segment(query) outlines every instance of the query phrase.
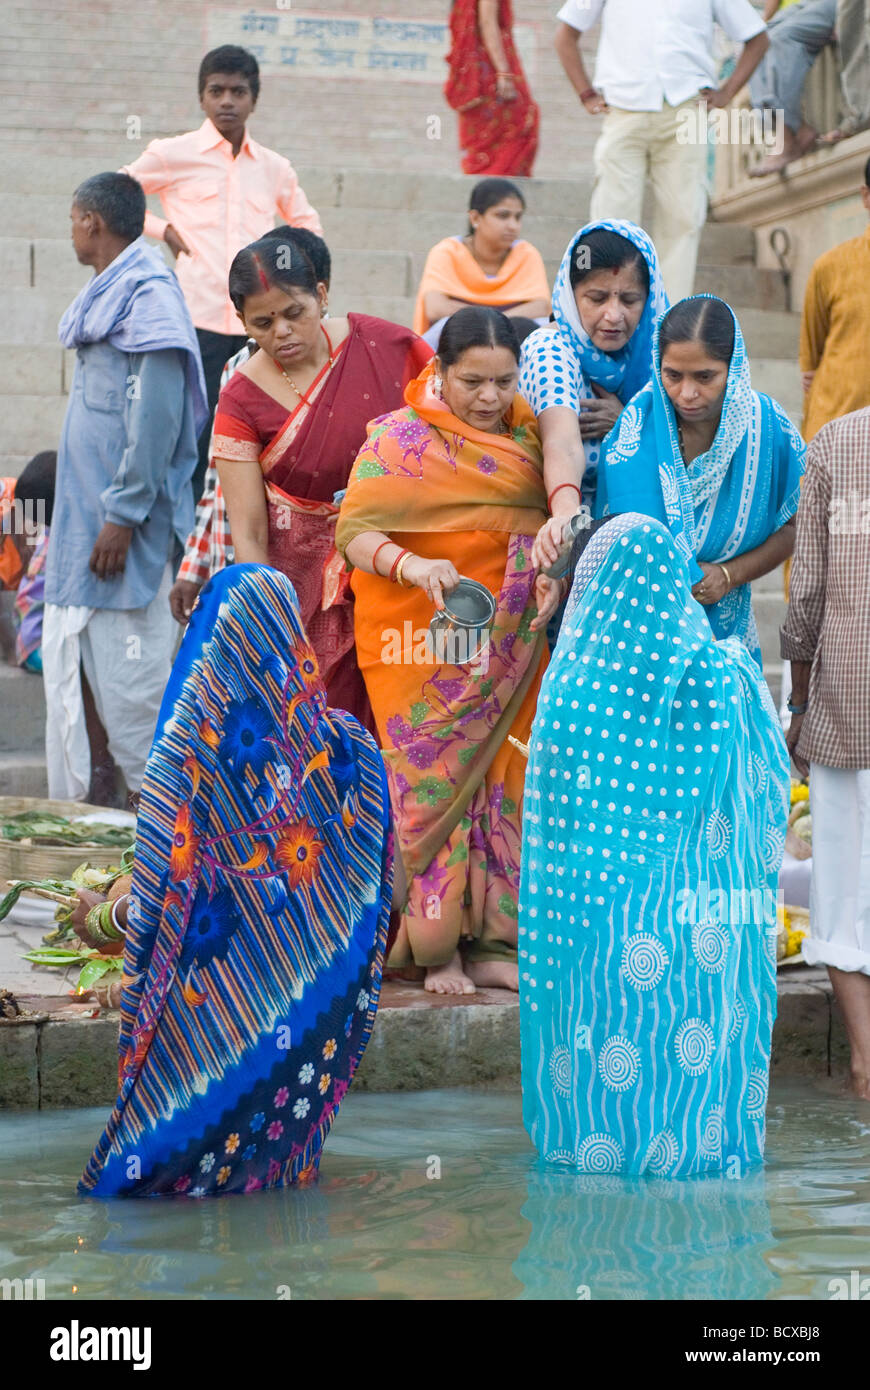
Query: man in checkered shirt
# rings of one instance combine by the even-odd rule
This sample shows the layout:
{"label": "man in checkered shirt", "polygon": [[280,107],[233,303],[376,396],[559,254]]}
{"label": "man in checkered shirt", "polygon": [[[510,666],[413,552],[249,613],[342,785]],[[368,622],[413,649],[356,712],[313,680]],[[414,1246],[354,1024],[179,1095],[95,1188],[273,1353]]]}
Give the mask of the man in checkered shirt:
{"label": "man in checkered shirt", "polygon": [[[233,548],[226,509],[213,458],[213,429],[209,447],[209,464],[206,472],[203,491],[196,510],[194,527],[186,542],[184,556],[169,598],[172,614],[181,625],[186,624],[201,589],[216,572],[233,563]],[[305,229],[284,225],[267,234],[271,238],[284,238],[299,246],[312,262],[317,280],[329,287],[331,275],[331,258],[326,244],[321,237]],[[251,340],[225,364],[221,377],[221,390],[236,370],[249,360],[256,346]]]}
{"label": "man in checkered shirt", "polygon": [[788,706],[793,715],[786,740],[798,771],[809,779],[813,853],[809,935],[803,942],[804,959],[827,965],[835,994],[843,1013],[850,1044],[853,1088],[860,1097],[870,1101],[870,407],[824,424],[809,446],[796,527],[796,541],[792,561],[788,617],[781,631],[781,655],[791,662],[792,691]]}

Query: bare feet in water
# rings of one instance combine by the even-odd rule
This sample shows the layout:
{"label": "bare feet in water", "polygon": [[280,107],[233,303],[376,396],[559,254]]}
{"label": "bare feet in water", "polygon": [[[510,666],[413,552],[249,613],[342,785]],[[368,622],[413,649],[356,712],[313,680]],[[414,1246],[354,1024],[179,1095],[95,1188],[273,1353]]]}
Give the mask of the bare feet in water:
{"label": "bare feet in water", "polygon": [[476,986],[483,988],[500,988],[518,992],[518,964],[504,961],[480,961],[466,964],[467,973]]}
{"label": "bare feet in water", "polygon": [[427,968],[424,988],[428,991],[441,994],[474,994],[475,985],[463,969],[460,953],[458,948],[450,962],[441,966]]}

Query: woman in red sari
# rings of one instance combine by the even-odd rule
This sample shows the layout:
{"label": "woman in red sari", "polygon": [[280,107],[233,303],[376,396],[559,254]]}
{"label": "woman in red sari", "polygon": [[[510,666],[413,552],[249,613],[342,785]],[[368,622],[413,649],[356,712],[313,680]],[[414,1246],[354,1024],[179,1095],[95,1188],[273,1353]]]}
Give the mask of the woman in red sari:
{"label": "woman in red sari", "polygon": [[373,725],[364,685],[356,664],[351,591],[333,539],[338,505],[356,455],[365,440],[367,422],[402,405],[404,388],[431,356],[431,349],[409,329],[363,314],[325,320],[328,293],[299,245],[268,238],[240,250],[230,269],[229,292],[245,331],[260,347],[221,390],[215,418],[213,451],[226,503],[236,562],[266,563],[282,571],[294,584],[304,627],[315,650],[331,706],[348,710],[370,729]]}
{"label": "woman in red sari", "polygon": [[530,94],[511,34],[513,20],[510,0],[454,0],[450,16],[452,44],[448,55],[449,75],[445,88],[445,99],[458,113],[463,173],[474,175],[531,176],[538,143],[539,109]]}

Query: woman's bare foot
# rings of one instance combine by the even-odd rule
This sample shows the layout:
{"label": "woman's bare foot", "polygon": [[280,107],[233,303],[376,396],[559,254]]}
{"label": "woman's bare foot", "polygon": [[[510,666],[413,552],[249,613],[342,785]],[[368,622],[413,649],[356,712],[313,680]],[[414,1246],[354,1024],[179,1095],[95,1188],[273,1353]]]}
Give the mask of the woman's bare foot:
{"label": "woman's bare foot", "polygon": [[463,969],[460,954],[458,948],[450,962],[441,966],[431,966],[427,968],[424,988],[428,991],[443,994],[474,994],[475,985]]}
{"label": "woman's bare foot", "polygon": [[480,961],[478,962],[469,962],[466,967],[468,973],[475,985],[484,988],[500,988],[518,992],[519,977],[517,964],[504,961]]}

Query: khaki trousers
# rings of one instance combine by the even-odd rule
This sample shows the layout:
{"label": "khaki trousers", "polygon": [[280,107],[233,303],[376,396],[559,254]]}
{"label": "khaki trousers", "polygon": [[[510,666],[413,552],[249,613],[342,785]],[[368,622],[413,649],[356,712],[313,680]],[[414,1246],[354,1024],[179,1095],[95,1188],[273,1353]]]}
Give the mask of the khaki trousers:
{"label": "khaki trousers", "polygon": [[862,125],[870,119],[870,0],[838,0],[837,17],[837,30],[840,48],[841,64],[841,83],[847,119],[856,125]]}
{"label": "khaki trousers", "polygon": [[651,183],[654,200],[653,223],[649,230],[659,257],[665,287],[672,303],[692,294],[700,236],[707,214],[706,172],[708,149],[697,101],[692,100],[677,107],[666,106],[659,112],[610,109],[594,152],[596,179],[590,206],[590,220],[625,219],[641,224],[644,190],[647,176]]}

